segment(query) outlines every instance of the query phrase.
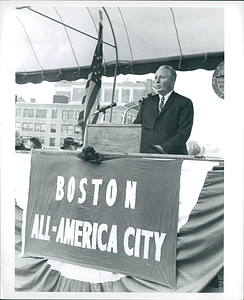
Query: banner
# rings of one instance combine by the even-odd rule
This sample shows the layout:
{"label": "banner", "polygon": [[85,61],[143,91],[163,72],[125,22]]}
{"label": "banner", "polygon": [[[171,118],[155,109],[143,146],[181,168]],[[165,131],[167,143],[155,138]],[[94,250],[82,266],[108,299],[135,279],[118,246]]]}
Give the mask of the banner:
{"label": "banner", "polygon": [[174,289],[176,288],[176,242],[179,200],[180,176],[182,160],[155,161],[138,158],[120,158],[103,161],[99,165],[81,160],[76,153],[33,153],[30,176],[29,195],[24,225],[22,254],[26,254],[37,257],[44,257],[87,267],[121,273],[131,276],[162,284]]}

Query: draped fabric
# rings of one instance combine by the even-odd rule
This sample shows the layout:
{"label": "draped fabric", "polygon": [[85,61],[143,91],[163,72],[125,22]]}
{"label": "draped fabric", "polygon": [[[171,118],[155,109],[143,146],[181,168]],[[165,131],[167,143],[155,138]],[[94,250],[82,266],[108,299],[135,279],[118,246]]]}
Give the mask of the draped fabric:
{"label": "draped fabric", "polygon": [[[208,172],[197,201],[192,210],[186,222],[180,228],[177,237],[176,278],[176,290],[173,290],[168,287],[132,276],[128,276],[116,274],[99,273],[100,281],[86,279],[82,280],[73,276],[71,270],[75,270],[76,266],[70,266],[54,260],[48,260],[47,258],[25,257],[19,258],[21,247],[21,229],[23,214],[22,210],[16,203],[16,235],[15,250],[16,254],[15,263],[15,291],[28,292],[135,292],[139,293],[146,292],[174,293],[195,292],[201,292],[207,286],[223,267],[223,222],[224,208],[223,197],[224,171],[217,169]],[[85,272],[89,279],[89,272],[94,272],[88,268],[79,267],[79,273]]]}
{"label": "draped fabric", "polygon": [[[225,59],[224,52],[219,53],[212,53],[208,54],[207,59],[202,53],[201,55],[187,56],[182,57],[181,62],[180,69],[179,66],[179,58],[175,58],[171,59],[168,58],[153,59],[149,62],[133,62],[133,73],[128,63],[120,63],[117,70],[118,74],[122,74],[124,75],[131,74],[142,75],[150,73],[155,73],[160,66],[164,64],[171,65],[175,70],[182,71],[192,71],[202,69],[210,71],[215,70],[216,67]],[[68,68],[62,69],[62,73],[58,69],[50,71],[47,70],[42,73],[38,72],[29,72],[28,74],[24,72],[16,72],[15,77],[15,82],[18,84],[23,84],[31,82],[34,83],[40,83],[43,81],[53,82],[65,80],[70,81],[75,81],[83,78],[87,78],[90,71],[90,67],[81,67],[77,73],[77,68],[73,68]],[[114,65],[107,65],[105,71],[104,76],[110,77],[114,77]]]}
{"label": "draped fabric", "polygon": [[59,260],[64,262],[107,271],[125,274],[160,283],[175,289],[176,284],[175,275],[176,240],[177,230],[179,201],[180,179],[182,160],[166,160],[156,161],[129,157],[106,160],[96,164],[81,160],[74,151],[66,155],[65,151],[54,154],[48,153],[32,153],[28,203],[25,215],[25,226],[23,230],[23,254]]}

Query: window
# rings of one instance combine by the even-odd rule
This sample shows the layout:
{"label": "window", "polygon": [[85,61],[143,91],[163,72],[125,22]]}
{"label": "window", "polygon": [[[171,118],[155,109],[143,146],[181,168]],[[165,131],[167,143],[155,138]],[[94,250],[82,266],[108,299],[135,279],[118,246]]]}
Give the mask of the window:
{"label": "window", "polygon": [[68,111],[69,119],[72,119],[73,121],[74,117],[74,110],[70,110]]}
{"label": "window", "polygon": [[20,128],[20,122],[15,122],[15,128],[21,129]]}
{"label": "window", "polygon": [[64,143],[64,138],[61,138],[60,141],[60,147],[62,147]]}
{"label": "window", "polygon": [[126,123],[131,124],[132,122],[132,115],[128,114],[127,117]]}
{"label": "window", "polygon": [[84,118],[84,110],[83,110],[81,111],[80,111],[78,119],[81,120],[85,119]]}
{"label": "window", "polygon": [[130,101],[130,89],[122,89],[122,102],[127,103],[131,102]]}
{"label": "window", "polygon": [[52,110],[52,119],[57,119],[58,115],[58,110]]}
{"label": "window", "polygon": [[83,87],[74,87],[73,90],[72,101],[80,101],[81,103],[81,100],[83,97],[85,93],[85,88]]}
{"label": "window", "polygon": [[16,108],[15,113],[15,117],[19,117],[17,118],[21,117],[21,108]]}
{"label": "window", "polygon": [[77,125],[75,125],[74,132],[74,134],[80,134],[81,132],[81,127]]}
{"label": "window", "polygon": [[44,146],[45,142],[45,137],[40,137],[41,142]]}
{"label": "window", "polygon": [[22,131],[33,131],[33,123],[25,122],[23,122],[22,127]]}
{"label": "window", "polygon": [[62,124],[61,127],[61,133],[72,134],[73,134],[73,125],[71,124]]}
{"label": "window", "polygon": [[113,111],[112,116],[112,122],[116,122],[117,120],[117,112]]}
{"label": "window", "polygon": [[110,122],[110,113],[111,115],[110,111],[108,111],[104,114],[106,115],[103,115],[103,121],[108,122]]}
{"label": "window", "polygon": [[35,131],[40,131],[41,129],[41,124],[39,123],[35,123]]}
{"label": "window", "polygon": [[46,118],[47,116],[47,109],[36,109],[36,118]]}
{"label": "window", "polygon": [[23,117],[32,118],[34,117],[34,109],[24,109],[23,116]]}
{"label": "window", "polygon": [[66,124],[62,124],[61,127],[61,133],[68,133],[68,125]]}
{"label": "window", "polygon": [[[110,117],[111,113],[112,112],[108,111],[104,114],[106,115],[103,115],[103,121],[108,122],[110,122]],[[115,111],[113,111],[112,116],[112,122],[117,122],[117,112]]]}
{"label": "window", "polygon": [[74,110],[63,110],[62,113],[62,119],[74,119]]}
{"label": "window", "polygon": [[[112,99],[112,94],[113,90],[111,87],[110,89],[106,88],[104,90],[104,102],[108,102],[111,103]],[[117,89],[115,89],[114,100],[114,102],[118,102],[118,94],[119,90]]]}
{"label": "window", "polygon": [[51,133],[56,133],[57,125],[58,124],[51,124]]}
{"label": "window", "polygon": [[39,123],[35,123],[35,131],[41,131],[41,124]]}
{"label": "window", "polygon": [[133,92],[133,102],[134,102],[138,103],[137,102],[144,97],[146,97],[146,89],[134,89]]}
{"label": "window", "polygon": [[68,127],[68,134],[73,134],[73,125],[69,124]]}
{"label": "window", "polygon": [[80,111],[76,111],[75,121],[76,120],[78,120]]}
{"label": "window", "polygon": [[42,132],[46,132],[46,123],[35,123],[35,131]]}
{"label": "window", "polygon": [[50,146],[54,147],[55,145],[55,138],[51,137],[50,139],[49,146]]}
{"label": "window", "polygon": [[63,110],[62,113],[62,119],[68,119],[68,111],[67,110]]}
{"label": "window", "polygon": [[46,132],[46,123],[41,123],[41,132]]}

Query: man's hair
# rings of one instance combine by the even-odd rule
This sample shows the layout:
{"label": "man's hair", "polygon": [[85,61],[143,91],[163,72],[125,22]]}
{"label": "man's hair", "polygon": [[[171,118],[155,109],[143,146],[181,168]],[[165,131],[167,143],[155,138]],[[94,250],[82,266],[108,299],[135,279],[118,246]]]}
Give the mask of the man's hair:
{"label": "man's hair", "polygon": [[174,67],[173,69],[170,65],[163,65],[159,67],[159,69],[164,68],[168,69],[170,72],[174,80],[175,82],[176,80],[177,75],[175,69],[174,71]]}
{"label": "man's hair", "polygon": [[38,137],[32,137],[31,136],[30,141],[33,142],[34,146],[34,149],[42,149],[42,144]]}

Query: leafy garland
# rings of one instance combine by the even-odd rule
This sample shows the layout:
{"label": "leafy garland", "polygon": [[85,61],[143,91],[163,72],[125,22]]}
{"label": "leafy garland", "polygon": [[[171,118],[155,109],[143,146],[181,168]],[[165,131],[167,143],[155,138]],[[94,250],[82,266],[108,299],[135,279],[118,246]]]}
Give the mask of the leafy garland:
{"label": "leafy garland", "polygon": [[83,148],[81,153],[78,154],[78,156],[82,159],[86,161],[88,161],[99,164],[101,163],[103,157],[101,156],[103,155],[101,155],[95,151],[93,147],[89,146],[84,148]]}

